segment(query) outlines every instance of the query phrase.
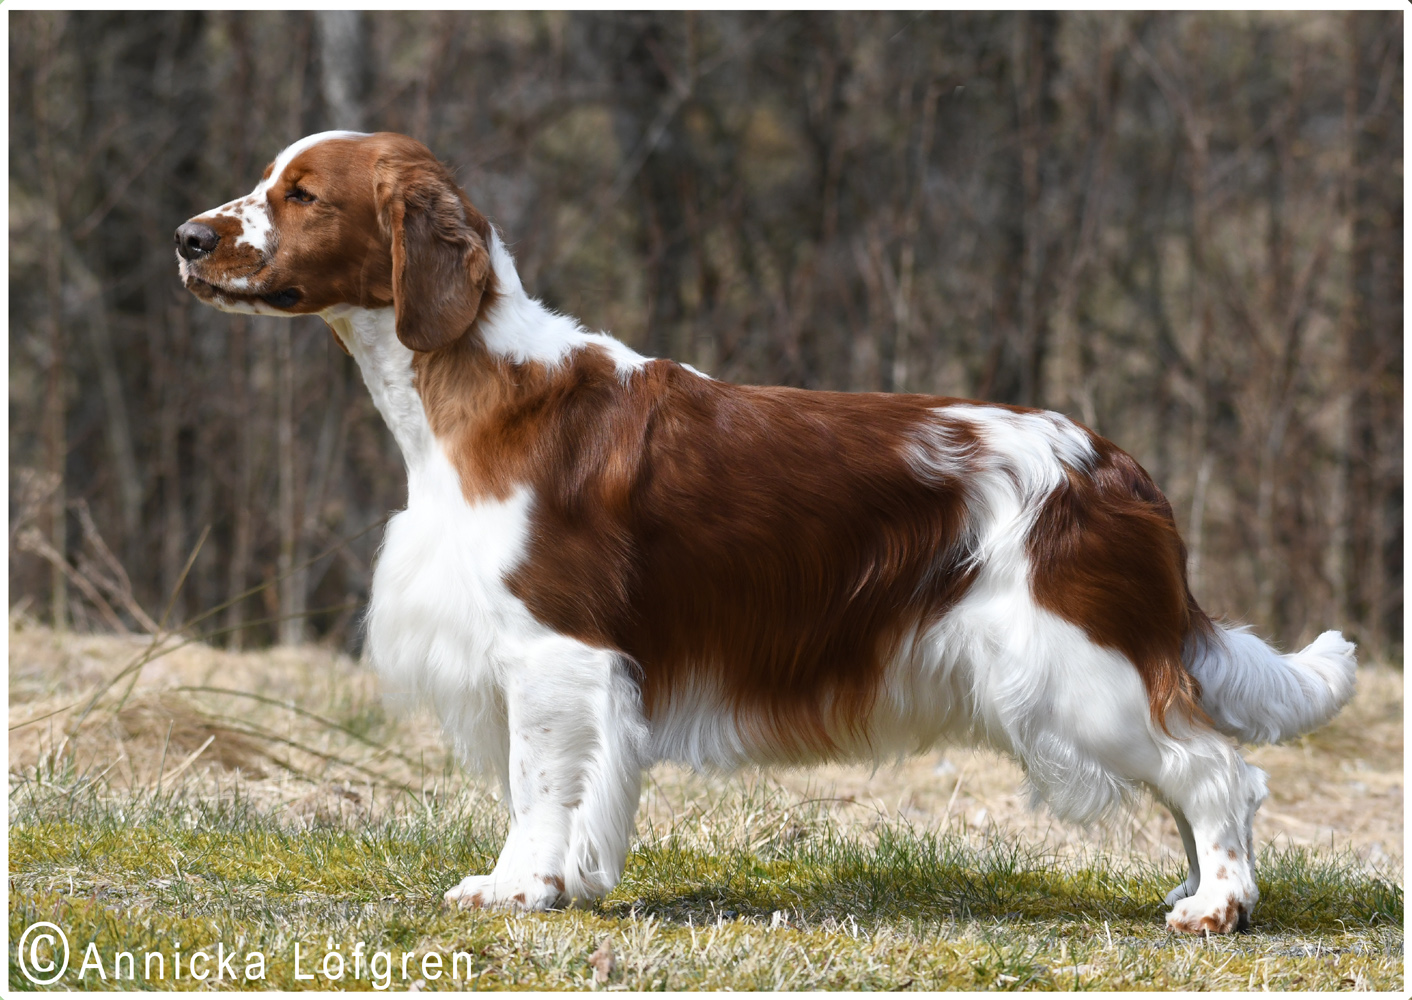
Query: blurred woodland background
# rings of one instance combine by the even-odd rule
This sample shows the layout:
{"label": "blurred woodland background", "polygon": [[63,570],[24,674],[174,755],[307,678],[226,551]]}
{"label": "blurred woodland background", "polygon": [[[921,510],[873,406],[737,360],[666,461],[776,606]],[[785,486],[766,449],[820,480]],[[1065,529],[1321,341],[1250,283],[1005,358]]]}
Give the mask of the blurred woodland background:
{"label": "blurred woodland background", "polygon": [[1403,14],[770,14],[52,13],[10,13],[10,605],[75,630],[151,629],[169,605],[173,623],[219,607],[198,628],[233,646],[318,640],[354,649],[382,518],[405,502],[402,463],[354,368],[315,317],[290,322],[224,315],[197,303],[178,283],[171,232],[192,214],[249,191],[275,153],[299,136],[331,127],[404,131],[428,143],[507,238],[530,292],[653,355],[670,355],[730,381],[955,395],[1052,408],[1081,420],[1134,454],[1170,496],[1190,550],[1192,588],[1208,612],[1248,620],[1286,644],[1341,626],[1373,656],[1402,657]]}

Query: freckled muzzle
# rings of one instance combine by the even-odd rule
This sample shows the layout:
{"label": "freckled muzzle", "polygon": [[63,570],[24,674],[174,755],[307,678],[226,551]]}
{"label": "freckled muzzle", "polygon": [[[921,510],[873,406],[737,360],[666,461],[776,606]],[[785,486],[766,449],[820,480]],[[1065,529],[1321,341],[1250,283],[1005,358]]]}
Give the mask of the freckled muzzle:
{"label": "freckled muzzle", "polygon": [[187,221],[175,229],[174,238],[180,276],[185,287],[201,300],[218,308],[261,312],[266,305],[277,309],[289,309],[301,301],[302,293],[292,288],[270,290],[273,276],[268,273],[266,256],[245,237],[247,227],[242,219],[219,209]]}

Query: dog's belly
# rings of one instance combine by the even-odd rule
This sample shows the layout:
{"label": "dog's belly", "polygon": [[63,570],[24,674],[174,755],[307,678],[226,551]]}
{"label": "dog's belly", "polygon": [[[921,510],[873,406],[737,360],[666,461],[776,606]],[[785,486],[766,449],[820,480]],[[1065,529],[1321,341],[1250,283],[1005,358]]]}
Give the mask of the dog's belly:
{"label": "dog's belly", "polygon": [[699,769],[732,769],[749,765],[808,765],[832,761],[877,761],[901,758],[924,751],[938,743],[991,743],[975,709],[973,664],[962,652],[973,647],[963,616],[949,617],[906,638],[886,667],[861,726],[847,724],[858,716],[822,690],[816,699],[795,699],[785,705],[735,703],[721,682],[722,670],[695,670],[648,719],[650,760],[680,763]]}

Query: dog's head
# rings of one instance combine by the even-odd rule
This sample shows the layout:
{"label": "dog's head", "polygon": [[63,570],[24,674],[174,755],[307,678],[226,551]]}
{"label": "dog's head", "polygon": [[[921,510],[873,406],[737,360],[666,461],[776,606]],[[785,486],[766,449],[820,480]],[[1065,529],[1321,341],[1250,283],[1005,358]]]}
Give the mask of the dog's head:
{"label": "dog's head", "polygon": [[397,337],[412,350],[431,351],[458,339],[475,321],[491,278],[490,258],[491,228],[428,149],[416,140],[393,133],[325,132],[302,139],[280,152],[251,193],[183,223],[174,233],[179,270],[185,286],[201,300],[226,311],[281,315],[326,313],[341,306],[376,308],[394,306]]}

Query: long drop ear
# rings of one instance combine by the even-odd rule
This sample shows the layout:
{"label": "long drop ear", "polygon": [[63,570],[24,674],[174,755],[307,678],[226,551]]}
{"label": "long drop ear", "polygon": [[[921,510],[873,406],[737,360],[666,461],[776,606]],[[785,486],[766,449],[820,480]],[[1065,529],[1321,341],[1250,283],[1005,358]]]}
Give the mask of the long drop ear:
{"label": "long drop ear", "polygon": [[489,250],[483,238],[468,223],[465,207],[452,186],[445,179],[423,175],[408,184],[396,177],[380,180],[377,191],[380,220],[390,236],[392,283],[396,334],[405,347],[425,353],[446,346],[465,334],[476,318],[491,274]]}

